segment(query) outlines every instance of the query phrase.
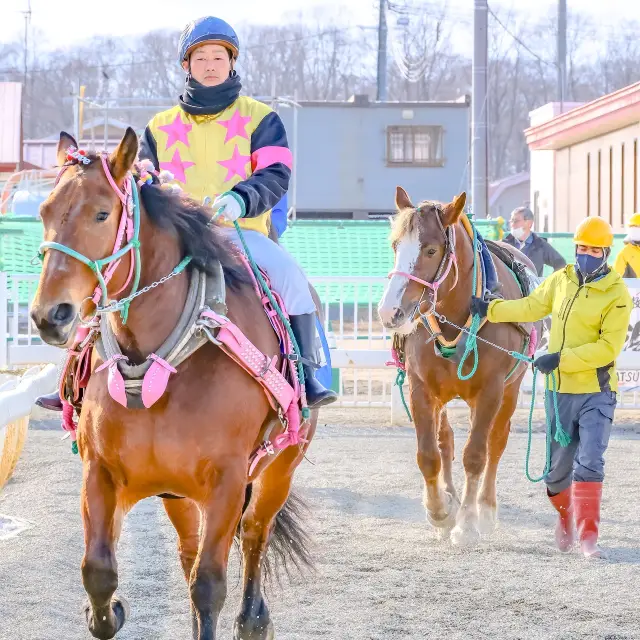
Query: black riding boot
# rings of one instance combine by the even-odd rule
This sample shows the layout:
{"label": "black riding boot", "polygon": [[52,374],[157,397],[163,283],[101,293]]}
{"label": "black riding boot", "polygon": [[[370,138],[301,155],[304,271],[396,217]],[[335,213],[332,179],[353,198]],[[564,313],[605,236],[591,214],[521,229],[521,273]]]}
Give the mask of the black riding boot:
{"label": "black riding boot", "polygon": [[41,396],[36,399],[35,404],[45,409],[55,411],[62,411],[63,408],[59,393],[57,390],[56,392],[46,395]]}
{"label": "black riding boot", "polygon": [[[290,316],[290,323],[303,359],[316,364],[316,349],[315,345],[316,331],[316,317],[314,313]],[[330,404],[336,401],[338,397],[333,390],[325,388],[315,377],[314,367],[303,363],[303,367],[305,378],[306,399],[309,407],[314,408]]]}

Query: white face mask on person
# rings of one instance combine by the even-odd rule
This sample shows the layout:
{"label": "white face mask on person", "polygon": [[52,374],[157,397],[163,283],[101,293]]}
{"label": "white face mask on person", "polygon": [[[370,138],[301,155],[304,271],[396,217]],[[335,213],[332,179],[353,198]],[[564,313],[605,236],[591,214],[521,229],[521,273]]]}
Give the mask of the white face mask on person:
{"label": "white face mask on person", "polygon": [[640,227],[631,227],[628,229],[628,233],[627,237],[630,241],[638,243],[640,243]]}
{"label": "white face mask on person", "polygon": [[514,227],[516,228],[512,228],[511,233],[514,237],[515,239],[520,241],[524,238],[525,234],[525,229],[522,227]]}

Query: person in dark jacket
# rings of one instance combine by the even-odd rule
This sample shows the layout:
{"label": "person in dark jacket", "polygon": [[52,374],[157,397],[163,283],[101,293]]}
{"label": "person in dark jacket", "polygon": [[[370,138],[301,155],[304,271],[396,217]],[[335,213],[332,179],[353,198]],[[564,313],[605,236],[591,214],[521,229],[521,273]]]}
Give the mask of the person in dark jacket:
{"label": "person in dark jacket", "polygon": [[552,247],[546,239],[542,238],[532,231],[534,216],[531,210],[526,207],[519,207],[513,210],[510,220],[511,233],[505,236],[503,241],[522,251],[535,265],[538,276],[542,276],[545,265],[551,266],[555,272],[566,267],[566,262],[559,252]]}

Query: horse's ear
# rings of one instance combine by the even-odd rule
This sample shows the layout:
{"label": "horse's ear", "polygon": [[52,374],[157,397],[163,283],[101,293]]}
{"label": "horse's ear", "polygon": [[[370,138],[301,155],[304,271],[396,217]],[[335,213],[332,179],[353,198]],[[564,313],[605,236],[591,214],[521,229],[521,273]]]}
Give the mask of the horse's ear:
{"label": "horse's ear", "polygon": [[109,162],[112,176],[116,182],[120,182],[131,169],[136,159],[138,152],[138,138],[134,130],[130,127],[128,127],[122,139],[114,151],[109,158]]}
{"label": "horse's ear", "polygon": [[445,206],[442,215],[442,222],[445,227],[455,224],[458,220],[463,212],[466,201],[466,193],[464,192],[455,197],[452,202]]}
{"label": "horse's ear", "polygon": [[67,156],[68,150],[72,146],[76,148],[78,147],[76,140],[69,134],[64,131],[61,131],[58,145],[57,150],[57,166],[62,167],[67,160]]}
{"label": "horse's ear", "polygon": [[396,186],[396,190],[395,203],[398,210],[409,208],[414,208],[414,207],[409,196],[404,188],[400,186]]}

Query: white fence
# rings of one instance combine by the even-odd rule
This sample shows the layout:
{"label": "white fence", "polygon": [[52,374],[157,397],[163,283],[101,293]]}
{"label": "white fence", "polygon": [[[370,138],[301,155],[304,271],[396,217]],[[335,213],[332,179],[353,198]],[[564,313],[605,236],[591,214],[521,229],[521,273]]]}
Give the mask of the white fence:
{"label": "white fence", "polygon": [[[323,305],[325,331],[331,348],[332,364],[337,371],[340,396],[339,404],[345,407],[392,407],[392,422],[407,422],[394,385],[396,370],[385,365],[390,358],[391,336],[379,322],[376,309],[380,294],[386,282],[385,278],[343,276],[345,277],[312,277],[311,280],[319,295]],[[23,275],[9,277],[4,273],[0,273],[0,369],[23,367],[35,364],[61,361],[64,354],[60,349],[43,344],[30,320],[30,304],[39,276]],[[621,387],[619,407],[640,409],[640,351],[623,351],[617,362],[624,383]],[[521,406],[529,406],[532,374],[528,373],[523,384],[519,402]],[[627,285],[640,302],[640,280],[627,280]],[[640,309],[635,309],[631,324],[640,331]]]}

